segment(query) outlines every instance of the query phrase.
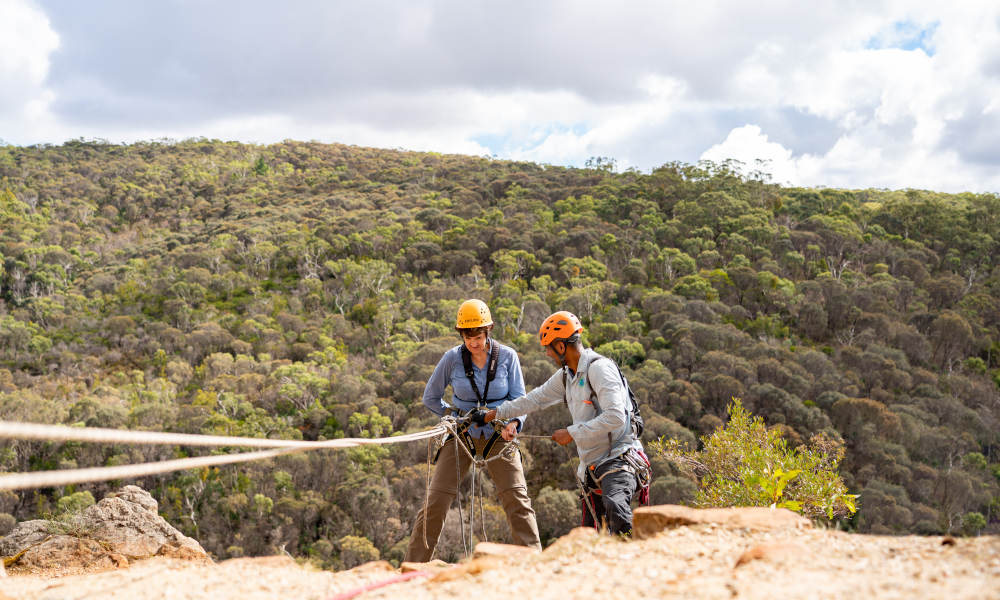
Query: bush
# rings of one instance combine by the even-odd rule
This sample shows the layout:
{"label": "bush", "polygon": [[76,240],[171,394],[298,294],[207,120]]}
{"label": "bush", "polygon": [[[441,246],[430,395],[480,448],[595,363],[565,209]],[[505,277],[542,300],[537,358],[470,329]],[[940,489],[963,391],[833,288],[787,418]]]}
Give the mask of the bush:
{"label": "bush", "polygon": [[16,526],[17,522],[16,518],[7,513],[0,513],[0,536],[6,536]]}
{"label": "bush", "polygon": [[81,511],[90,506],[95,504],[95,499],[90,491],[82,491],[61,497],[57,502],[59,516],[72,514]]}
{"label": "bush", "polygon": [[546,485],[541,491],[533,503],[540,531],[540,535],[543,545],[547,545],[550,541],[565,534],[580,523],[581,503],[576,493],[566,490],[556,490]]}
{"label": "bush", "polygon": [[971,512],[964,515],[962,521],[962,534],[969,536],[978,536],[988,523],[985,518],[980,512]]}
{"label": "bush", "polygon": [[681,469],[698,477],[700,486],[693,503],[698,507],[767,506],[787,508],[811,518],[841,519],[856,512],[855,500],[857,496],[847,493],[846,487],[836,470],[844,452],[842,444],[821,434],[813,437],[809,445],[790,449],[778,430],[768,430],[762,418],[753,416],[745,410],[737,398],[728,406],[729,422],[709,436],[702,437],[703,447],[701,451],[687,451],[675,440],[661,440],[651,445],[653,450],[678,465]]}
{"label": "bush", "polygon": [[343,537],[339,540],[340,550],[340,556],[344,569],[349,569],[368,562],[379,559],[379,551],[374,546],[371,541],[364,537],[348,535]]}

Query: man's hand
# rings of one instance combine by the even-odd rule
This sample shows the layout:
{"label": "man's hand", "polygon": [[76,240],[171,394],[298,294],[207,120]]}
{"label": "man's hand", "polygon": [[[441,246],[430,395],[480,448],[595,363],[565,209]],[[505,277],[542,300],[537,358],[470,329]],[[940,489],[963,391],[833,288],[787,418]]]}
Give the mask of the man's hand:
{"label": "man's hand", "polygon": [[484,418],[484,423],[488,423],[493,421],[496,417],[497,412],[494,408],[485,413]]}
{"label": "man's hand", "polygon": [[516,419],[509,422],[501,431],[501,435],[505,441],[512,441],[517,435],[517,430],[518,422]]}
{"label": "man's hand", "polygon": [[559,429],[554,432],[551,437],[558,444],[563,446],[567,445],[573,441],[573,439],[567,429]]}

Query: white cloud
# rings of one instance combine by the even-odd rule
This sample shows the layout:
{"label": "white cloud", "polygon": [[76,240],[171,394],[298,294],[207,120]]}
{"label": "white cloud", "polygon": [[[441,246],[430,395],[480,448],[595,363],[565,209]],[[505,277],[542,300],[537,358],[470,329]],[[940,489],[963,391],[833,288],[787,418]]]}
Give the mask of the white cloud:
{"label": "white cloud", "polygon": [[926,187],[947,190],[1000,190],[1000,114],[1000,5],[992,0],[969,1],[947,6],[928,0],[810,3],[781,0],[753,4],[731,1],[699,4],[636,0],[611,9],[597,0],[555,0],[551,2],[470,3],[459,0],[412,0],[403,8],[386,0],[358,3],[303,0],[281,9],[263,0],[241,0],[238,19],[226,2],[201,5],[196,14],[185,1],[72,3],[40,0],[48,18],[27,0],[0,0],[0,50],[0,86],[16,81],[20,91],[0,97],[0,132],[13,143],[58,142],[81,136],[123,141],[147,138],[203,136],[266,142],[290,138],[500,156],[556,164],[582,164],[589,156],[613,156],[621,167],[653,168],[669,161],[693,162],[703,157],[769,160],[775,180],[807,185]]}
{"label": "white cloud", "polygon": [[59,38],[52,30],[45,14],[25,0],[1,0],[0,5],[0,13],[3,17],[0,21],[0,73],[5,77],[22,77],[24,81],[33,85],[42,85],[50,67],[49,54],[59,46]]}
{"label": "white cloud", "polygon": [[775,182],[797,184],[803,180],[799,166],[800,161],[804,160],[808,164],[812,162],[811,156],[807,155],[801,159],[794,159],[791,152],[780,144],[769,141],[768,136],[762,132],[759,126],[752,124],[733,129],[724,141],[711,147],[702,154],[700,159],[720,163],[728,159],[734,159],[743,164],[742,171],[746,173],[759,170],[770,173]]}
{"label": "white cloud", "polygon": [[[998,139],[997,120],[970,116],[988,114],[1000,92],[998,80],[1000,56],[1000,6],[993,3],[962,3],[962,9],[954,12],[923,5],[891,4],[879,19],[861,18],[849,28],[848,42],[837,45],[805,45],[796,49],[764,42],[741,63],[732,87],[751,112],[775,105],[793,106],[836,123],[840,132],[835,143],[820,153],[798,153],[768,141],[768,128],[734,127],[701,156],[719,161],[726,153],[745,162],[754,158],[770,158],[777,181],[786,176],[796,184],[853,187],[927,187],[951,191],[1000,191],[1000,177],[994,174],[1000,163],[1000,148],[993,150],[980,143],[970,150],[970,137],[957,132],[957,127],[987,139]],[[963,159],[963,153],[992,165],[992,170]]]}
{"label": "white cloud", "polygon": [[54,99],[53,93],[45,86],[50,67],[50,56],[59,46],[59,36],[53,31],[45,14],[30,2],[26,0],[0,0],[0,88],[3,92],[0,96],[0,134],[18,136],[31,131],[38,127],[47,127],[50,119],[49,107]]}

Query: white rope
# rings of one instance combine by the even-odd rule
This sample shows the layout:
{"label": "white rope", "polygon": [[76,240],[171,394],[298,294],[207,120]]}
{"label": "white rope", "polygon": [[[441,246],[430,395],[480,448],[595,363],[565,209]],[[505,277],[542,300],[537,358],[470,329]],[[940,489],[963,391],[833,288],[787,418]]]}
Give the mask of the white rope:
{"label": "white rope", "polygon": [[345,438],[312,442],[292,440],[278,440],[153,432],[141,432],[94,428],[84,428],[4,422],[0,421],[0,438],[11,438],[62,441],[218,446],[245,446],[273,448],[269,450],[181,459],[141,464],[0,475],[0,490],[52,487],[88,482],[132,478],[175,471],[260,460],[294,452],[330,448],[343,448],[364,445],[401,443],[425,439],[444,434],[447,430],[442,424],[425,431],[382,438]]}
{"label": "white rope", "polygon": [[[268,448],[300,448],[304,449],[327,448],[337,448],[367,444],[379,444],[412,441],[433,437],[426,432],[393,436],[389,438],[342,438],[315,442],[296,440],[221,436],[91,428],[0,421],[0,438],[90,442],[223,447],[230,446]],[[444,428],[439,425],[433,431],[435,436],[445,432]]]}

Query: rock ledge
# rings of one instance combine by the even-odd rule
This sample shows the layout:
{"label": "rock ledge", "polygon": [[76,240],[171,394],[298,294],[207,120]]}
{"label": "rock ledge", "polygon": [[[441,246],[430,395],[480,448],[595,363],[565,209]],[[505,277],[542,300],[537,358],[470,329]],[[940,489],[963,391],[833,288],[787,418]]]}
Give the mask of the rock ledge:
{"label": "rock ledge", "polygon": [[0,541],[0,553],[4,558],[4,564],[14,573],[57,570],[63,573],[96,571],[128,567],[132,560],[161,556],[197,561],[212,562],[207,554],[197,541],[182,534],[157,513],[158,503],[149,493],[134,485],[128,485],[111,494],[66,522],[59,521],[33,520],[20,523]]}

